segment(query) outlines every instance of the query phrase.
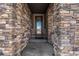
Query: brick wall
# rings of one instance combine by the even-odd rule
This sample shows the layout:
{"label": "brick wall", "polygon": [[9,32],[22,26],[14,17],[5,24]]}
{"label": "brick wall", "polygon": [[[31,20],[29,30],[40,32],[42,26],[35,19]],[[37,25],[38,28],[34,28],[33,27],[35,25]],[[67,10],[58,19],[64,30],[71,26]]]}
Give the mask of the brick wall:
{"label": "brick wall", "polygon": [[26,45],[30,36],[30,29],[29,31],[31,24],[30,17],[31,13],[29,9],[27,3],[26,5],[24,4],[0,4],[0,54],[2,52],[1,56],[2,54],[7,55],[18,55],[19,53]]}

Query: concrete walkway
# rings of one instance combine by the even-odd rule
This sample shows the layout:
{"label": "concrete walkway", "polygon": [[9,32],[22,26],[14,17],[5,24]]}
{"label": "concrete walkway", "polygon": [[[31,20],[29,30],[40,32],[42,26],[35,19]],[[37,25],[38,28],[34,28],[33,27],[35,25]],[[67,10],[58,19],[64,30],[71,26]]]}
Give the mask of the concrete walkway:
{"label": "concrete walkway", "polygon": [[[30,40],[30,42],[28,44],[25,49],[24,49],[21,54],[22,56],[52,56],[53,53],[53,49],[52,46],[49,43],[47,43],[48,42],[42,39],[37,39],[37,40],[36,39],[34,40],[34,39],[33,40]],[[36,41],[35,40],[36,40]]]}

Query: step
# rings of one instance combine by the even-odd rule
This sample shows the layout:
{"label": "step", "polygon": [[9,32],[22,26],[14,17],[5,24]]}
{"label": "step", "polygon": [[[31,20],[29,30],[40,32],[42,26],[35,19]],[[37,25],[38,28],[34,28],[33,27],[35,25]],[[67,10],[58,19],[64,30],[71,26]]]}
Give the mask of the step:
{"label": "step", "polygon": [[47,42],[47,40],[45,39],[30,39],[29,42]]}

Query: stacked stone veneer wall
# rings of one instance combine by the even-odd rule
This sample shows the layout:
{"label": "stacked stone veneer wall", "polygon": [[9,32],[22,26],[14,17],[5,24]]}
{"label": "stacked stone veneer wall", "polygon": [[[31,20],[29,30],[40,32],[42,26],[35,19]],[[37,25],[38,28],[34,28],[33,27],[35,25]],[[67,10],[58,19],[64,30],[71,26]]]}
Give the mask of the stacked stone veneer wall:
{"label": "stacked stone veneer wall", "polygon": [[50,4],[47,11],[48,19],[48,39],[49,43],[53,44],[54,54],[55,55],[59,55],[60,53],[60,48],[59,50],[60,41],[59,43],[60,37],[60,29],[59,31],[60,21],[61,19],[59,14],[60,6],[59,4]]}
{"label": "stacked stone veneer wall", "polygon": [[30,37],[30,30],[31,26],[30,28],[31,24],[30,21],[31,23],[30,19],[31,13],[27,4],[2,4],[1,2],[0,7],[0,54],[3,55],[19,55],[21,51],[27,44],[28,40]]}
{"label": "stacked stone veneer wall", "polygon": [[79,15],[78,17],[79,13],[79,4],[61,4],[60,14],[61,18],[61,22],[60,23],[61,27],[60,25],[61,33],[61,49],[60,47],[61,51],[61,54],[59,55],[79,55],[79,30],[78,32],[79,28]]}
{"label": "stacked stone veneer wall", "polygon": [[49,43],[52,43],[51,40],[51,33],[53,32],[52,28],[53,24],[53,4],[50,4],[47,10],[46,17],[47,22],[48,24],[47,23],[48,31],[48,38],[49,40],[48,39]]}
{"label": "stacked stone veneer wall", "polygon": [[48,15],[47,13],[48,17],[48,35],[49,39],[48,40],[52,43],[54,47],[54,51],[55,55],[66,55],[64,56],[71,55],[69,56],[75,55],[79,55],[79,30],[78,32],[79,28],[79,4],[50,4],[50,8],[48,8],[49,10],[48,11]]}

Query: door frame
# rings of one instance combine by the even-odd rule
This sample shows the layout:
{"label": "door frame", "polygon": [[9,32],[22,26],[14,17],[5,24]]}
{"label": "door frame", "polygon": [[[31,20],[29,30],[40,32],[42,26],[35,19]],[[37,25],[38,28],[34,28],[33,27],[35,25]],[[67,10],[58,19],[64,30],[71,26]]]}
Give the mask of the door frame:
{"label": "door frame", "polygon": [[[33,24],[34,23],[34,31],[36,28],[35,28],[35,18],[36,16],[42,16],[43,17],[42,21],[43,20],[43,29],[44,29],[44,14],[33,14],[33,20],[34,20]],[[34,32],[35,32],[35,31]],[[35,33],[36,34],[36,33]]]}

